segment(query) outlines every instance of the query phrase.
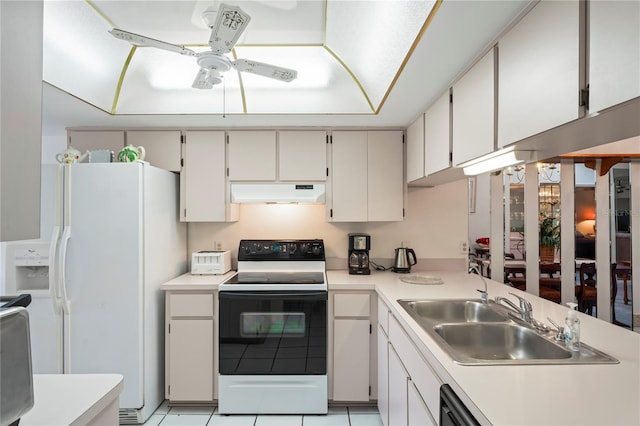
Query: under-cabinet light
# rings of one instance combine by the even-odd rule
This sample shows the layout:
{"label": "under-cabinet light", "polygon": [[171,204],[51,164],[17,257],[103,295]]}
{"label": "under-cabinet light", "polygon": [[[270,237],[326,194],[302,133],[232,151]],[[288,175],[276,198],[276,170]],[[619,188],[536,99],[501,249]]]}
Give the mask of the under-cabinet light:
{"label": "under-cabinet light", "polygon": [[517,151],[511,148],[501,150],[482,156],[470,161],[460,164],[459,167],[462,167],[465,175],[471,176],[493,171],[533,160],[533,151]]}

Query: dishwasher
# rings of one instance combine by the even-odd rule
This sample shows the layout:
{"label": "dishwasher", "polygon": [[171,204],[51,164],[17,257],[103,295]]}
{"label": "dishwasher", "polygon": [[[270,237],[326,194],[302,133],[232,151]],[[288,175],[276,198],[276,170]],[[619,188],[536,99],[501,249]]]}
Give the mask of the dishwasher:
{"label": "dishwasher", "polygon": [[440,403],[439,426],[479,426],[480,424],[463,403],[448,384],[443,384],[440,389]]}

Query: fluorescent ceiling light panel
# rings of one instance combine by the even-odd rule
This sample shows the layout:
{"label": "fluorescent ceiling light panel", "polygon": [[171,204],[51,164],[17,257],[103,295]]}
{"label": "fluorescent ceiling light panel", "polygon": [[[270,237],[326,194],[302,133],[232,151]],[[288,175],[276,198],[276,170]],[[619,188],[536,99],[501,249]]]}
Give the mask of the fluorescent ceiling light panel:
{"label": "fluorescent ceiling light panel", "polygon": [[476,159],[460,164],[463,169],[464,174],[468,176],[472,176],[505,168],[511,166],[531,161],[533,158],[533,151],[516,151],[512,148],[501,150],[479,157]]}

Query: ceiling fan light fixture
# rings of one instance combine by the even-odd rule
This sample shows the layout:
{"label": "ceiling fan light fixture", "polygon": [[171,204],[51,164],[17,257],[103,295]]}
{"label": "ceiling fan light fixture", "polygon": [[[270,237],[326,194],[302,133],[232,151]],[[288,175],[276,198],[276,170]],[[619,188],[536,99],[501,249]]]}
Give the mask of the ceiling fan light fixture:
{"label": "ceiling fan light fixture", "polygon": [[231,69],[231,63],[229,59],[225,56],[213,53],[214,52],[206,51],[201,53],[200,53],[197,59],[197,62],[200,67],[211,70],[216,70],[220,72],[225,72]]}

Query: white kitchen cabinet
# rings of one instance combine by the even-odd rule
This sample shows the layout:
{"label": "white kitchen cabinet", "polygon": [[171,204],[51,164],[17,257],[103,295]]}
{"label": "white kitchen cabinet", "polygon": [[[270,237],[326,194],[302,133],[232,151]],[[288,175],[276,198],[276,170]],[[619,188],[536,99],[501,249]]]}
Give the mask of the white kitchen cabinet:
{"label": "white kitchen cabinet", "polygon": [[327,135],[326,131],[280,131],[278,135],[278,179],[281,181],[326,181],[327,173]]}
{"label": "white kitchen cabinet", "polygon": [[381,419],[384,426],[389,426],[389,344],[388,337],[380,323],[377,329],[377,347],[378,361],[377,370],[378,392],[377,404]]}
{"label": "white kitchen cabinet", "polygon": [[230,181],[275,181],[277,176],[276,171],[276,131],[230,131],[228,134],[228,175]]}
{"label": "white kitchen cabinet", "polygon": [[398,355],[391,344],[389,348],[388,372],[389,376],[389,387],[388,391],[389,399],[389,425],[396,426],[408,425],[408,387],[409,374],[405,369]]}
{"label": "white kitchen cabinet", "polygon": [[430,412],[413,381],[409,379],[408,384],[408,425],[413,426],[437,426],[437,421],[432,417]]}
{"label": "white kitchen cabinet", "polygon": [[75,148],[82,153],[93,150],[110,150],[114,152],[114,161],[117,161],[117,154],[125,145],[125,131],[90,131],[70,130],[67,132],[68,140],[68,146]]}
{"label": "white kitchen cabinet", "polygon": [[369,292],[359,292],[355,293],[333,293],[333,300],[333,397],[333,401],[353,401],[368,402],[370,398],[371,375],[370,362],[371,333],[370,304],[371,296]]}
{"label": "white kitchen cabinet", "polygon": [[239,214],[238,204],[227,204],[227,189],[225,159],[226,146],[225,141],[225,135],[223,131],[187,131],[182,146],[183,165],[180,176],[180,220],[190,222],[215,222],[234,221],[238,220]]}
{"label": "white kitchen cabinet", "polygon": [[589,109],[591,113],[601,111],[607,108],[634,98],[640,96],[640,1],[590,1],[589,6]]}
{"label": "white kitchen cabinet", "polygon": [[214,292],[192,293],[184,292],[166,292],[166,352],[165,367],[166,373],[165,396],[172,402],[212,402],[214,398]]}
{"label": "white kitchen cabinet", "polygon": [[150,131],[126,131],[126,145],[141,146],[145,149],[145,156],[144,160],[156,167],[175,172],[181,172],[181,132],[178,130],[172,130]]}
{"label": "white kitchen cabinet", "polygon": [[577,119],[581,113],[579,98],[580,84],[580,8],[584,6],[584,2],[564,1],[544,1],[539,3],[499,41],[498,48],[499,61],[498,72],[498,146],[502,147]]}
{"label": "white kitchen cabinet", "polygon": [[424,152],[425,174],[428,175],[441,171],[450,167],[451,139],[451,101],[448,89],[429,107],[425,113],[425,147]]}
{"label": "white kitchen cabinet", "polygon": [[406,156],[406,179],[407,183],[420,179],[425,177],[425,158],[424,151],[425,147],[424,122],[424,114],[421,114],[407,129]]}
{"label": "white kitchen cabinet", "polygon": [[404,212],[403,136],[401,131],[337,131],[332,133],[331,200],[329,220],[336,222],[384,221],[402,221]]}
{"label": "white kitchen cabinet", "polygon": [[466,73],[452,88],[453,95],[452,110],[452,140],[453,166],[494,151],[495,94],[495,81],[494,50],[491,50]]}

